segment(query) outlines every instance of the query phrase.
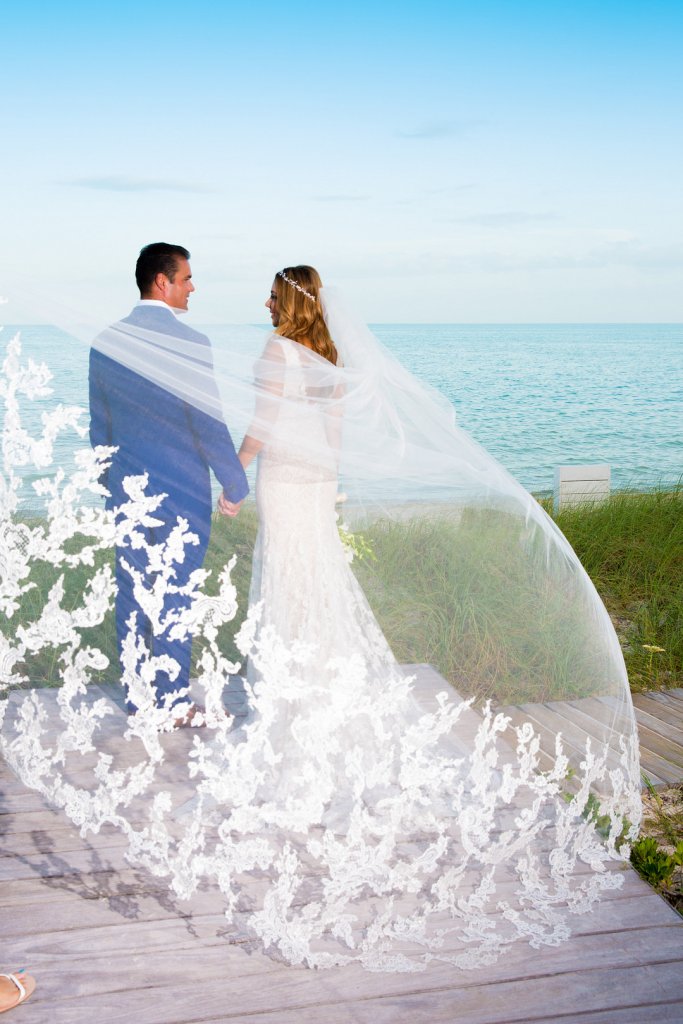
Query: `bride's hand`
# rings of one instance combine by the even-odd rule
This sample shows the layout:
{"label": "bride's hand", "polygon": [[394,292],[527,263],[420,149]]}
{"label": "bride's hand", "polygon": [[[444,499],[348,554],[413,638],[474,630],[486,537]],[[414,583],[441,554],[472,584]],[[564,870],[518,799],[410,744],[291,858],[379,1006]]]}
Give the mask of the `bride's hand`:
{"label": "bride's hand", "polygon": [[219,513],[226,516],[235,517],[238,513],[241,507],[242,503],[241,501],[237,503],[230,502],[225,496],[225,492],[222,492],[218,499],[217,505]]}

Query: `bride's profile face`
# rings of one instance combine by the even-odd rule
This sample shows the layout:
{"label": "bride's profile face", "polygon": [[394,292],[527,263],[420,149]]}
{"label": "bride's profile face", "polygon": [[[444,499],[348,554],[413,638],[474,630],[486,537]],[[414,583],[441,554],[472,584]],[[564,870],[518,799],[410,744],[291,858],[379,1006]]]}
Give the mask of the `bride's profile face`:
{"label": "bride's profile face", "polygon": [[279,323],[279,313],[277,305],[277,298],[275,280],[271,287],[269,299],[266,301],[265,306],[269,309],[271,316],[271,320],[274,327],[277,327]]}

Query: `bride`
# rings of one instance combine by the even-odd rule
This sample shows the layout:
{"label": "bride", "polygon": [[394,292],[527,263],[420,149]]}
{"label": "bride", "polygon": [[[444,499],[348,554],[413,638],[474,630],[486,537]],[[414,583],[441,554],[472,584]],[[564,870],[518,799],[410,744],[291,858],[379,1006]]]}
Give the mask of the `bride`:
{"label": "bride", "polygon": [[327,328],[320,299],[322,285],[317,271],[305,265],[278,270],[267,303],[274,329],[257,365],[257,386],[261,392],[254,418],[237,455],[245,470],[258,455],[256,494],[259,528],[254,552],[249,606],[262,605],[259,629],[270,626],[285,643],[306,642],[316,651],[314,661],[307,666],[306,676],[321,685],[331,657],[355,654],[380,671],[396,665],[351,569],[337,526],[338,471],[347,387],[343,376],[333,370],[344,365]]}
{"label": "bride", "polygon": [[[279,270],[267,302],[275,332],[240,331],[215,348],[215,368],[232,419],[246,426],[239,457],[246,468],[258,456],[256,499],[258,520],[248,612],[237,635],[250,690],[248,717],[233,724],[216,711],[235,665],[226,660],[218,628],[235,618],[234,557],[223,572],[217,598],[196,589],[193,607],[182,620],[157,622],[157,629],[190,629],[203,640],[196,687],[204,690],[208,728],[161,735],[139,715],[122,723],[99,701],[87,703],[89,647],[77,673],[76,645],[64,670],[59,727],[48,726],[47,698],[33,690],[3,733],[3,752],[18,773],[57,802],[83,829],[118,828],[129,838],[129,858],[161,876],[184,898],[206,883],[221,889],[231,926],[289,962],[324,968],[356,960],[373,970],[416,970],[437,958],[463,968],[491,962],[515,940],[554,945],[570,935],[570,914],[586,911],[603,890],[621,884],[609,862],[625,857],[638,822],[639,784],[635,726],[623,661],[606,611],[571,548],[534,499],[456,425],[451,403],[408,373],[309,266]],[[203,394],[198,368],[162,337],[154,338],[154,365],[143,365],[135,352],[135,370],[174,383],[188,401]],[[125,654],[128,685],[150,686],[154,660],[131,641]],[[170,586],[178,539],[154,558]],[[145,517],[150,508],[141,497],[130,502],[130,516]],[[140,597],[147,608],[158,598],[158,577]],[[106,713],[115,735],[97,732]],[[126,360],[125,344],[116,337],[118,358]]]}

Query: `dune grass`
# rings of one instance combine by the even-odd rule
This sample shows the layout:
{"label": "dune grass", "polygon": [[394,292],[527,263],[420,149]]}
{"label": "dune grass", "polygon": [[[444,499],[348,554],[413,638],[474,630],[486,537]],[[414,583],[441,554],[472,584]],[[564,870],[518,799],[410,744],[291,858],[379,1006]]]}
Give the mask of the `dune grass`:
{"label": "dune grass", "polygon": [[555,516],[556,522],[574,548],[610,612],[622,647],[633,691],[683,686],[683,483],[676,487],[645,492],[616,492],[604,503],[565,511]]}
{"label": "dune grass", "polygon": [[[240,661],[240,656],[233,642],[234,634],[243,620],[247,608],[252,554],[257,525],[255,508],[246,508],[237,519],[228,521],[216,514],[204,567],[211,572],[205,588],[209,594],[217,591],[219,573],[234,553],[238,557],[231,579],[236,586],[239,609],[235,623],[228,623],[222,628],[221,641],[227,657]],[[29,580],[37,585],[22,597],[18,611],[9,620],[0,615],[0,633],[10,637],[22,624],[34,621],[39,617],[51,588],[61,577],[64,587],[63,607],[71,611],[81,604],[84,591],[95,571],[105,565],[114,568],[114,549],[96,552],[93,566],[63,569],[44,562],[34,563]],[[99,648],[109,661],[109,667],[93,674],[93,682],[115,681],[120,678],[116,639],[114,610],[110,609],[98,626],[81,631],[83,648],[90,645]],[[27,657],[16,669],[29,677],[32,686],[60,686],[60,656],[64,647],[47,647]],[[202,650],[198,642],[193,649],[193,668]],[[69,553],[77,553],[78,539],[69,542]],[[27,520],[27,525],[34,527],[40,523],[38,519]]]}
{"label": "dune grass", "polygon": [[[540,556],[530,558],[523,578],[512,554],[519,544],[520,522],[514,517],[490,510],[486,512],[469,511],[450,520],[423,518],[400,522],[380,521],[363,533],[376,558],[356,559],[352,565],[399,662],[430,662],[464,694],[494,698],[501,703],[582,696],[581,678],[590,679],[592,692],[601,657],[580,602],[568,602],[566,592],[547,588]],[[617,629],[634,690],[681,685],[683,678],[683,488],[649,493],[616,493],[605,503],[564,512],[555,519],[574,547],[607,606]],[[236,519],[215,518],[205,566],[212,573],[206,589],[214,590],[219,571],[232,554],[238,554],[233,576],[240,606],[235,620],[223,627],[221,641],[227,657],[241,660],[232,640],[246,613],[256,521],[255,508],[247,505]],[[25,595],[20,612],[0,626],[6,634],[37,617],[50,587],[62,573],[51,565],[37,565],[32,572],[37,588]],[[95,644],[111,659],[102,679],[119,677],[112,611],[101,626],[84,634],[84,642]],[[35,654],[24,666],[34,685],[59,683],[59,648]],[[92,570],[69,570],[65,575],[65,607],[77,605]],[[114,560],[110,551],[99,554],[97,565]]]}
{"label": "dune grass", "polygon": [[543,551],[532,550],[529,557],[520,557],[520,543],[524,543],[525,525],[519,517],[502,511],[467,509],[458,518],[418,518],[405,522],[382,521],[368,528],[365,534],[377,560],[354,563],[357,576],[399,662],[429,662],[465,696],[495,699],[498,703],[577,698],[594,691],[596,651],[585,632],[590,623],[569,577],[561,589],[547,580]]}

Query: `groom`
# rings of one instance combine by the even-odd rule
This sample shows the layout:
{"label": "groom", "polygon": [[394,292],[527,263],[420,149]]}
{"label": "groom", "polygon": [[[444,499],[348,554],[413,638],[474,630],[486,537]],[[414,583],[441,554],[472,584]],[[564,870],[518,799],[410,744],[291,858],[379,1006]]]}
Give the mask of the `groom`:
{"label": "groom", "polygon": [[[223,488],[218,510],[232,515],[250,489],[227,428],[220,414],[220,403],[214,379],[209,338],[182,323],[179,318],[188,308],[189,296],[194,290],[187,248],[160,242],[142,248],[135,268],[140,300],[127,317],[97,338],[90,353],[90,443],[118,447],[102,480],[110,493],[105,506],[115,509],[128,500],[122,481],[129,475],[148,474],[148,495],[167,495],[152,516],[162,524],[142,529],[148,544],[166,541],[179,516],[188,521],[190,531],[199,537],[198,545],[186,544],[183,561],[176,564],[175,584],[182,587],[203,562],[209,538],[212,508],[210,468]],[[144,548],[116,547],[116,631],[120,657],[131,613],[136,612],[136,631],[154,657],[168,655],[180,667],[177,674],[159,668],[154,683],[157,706],[174,705],[182,696],[165,698],[188,687],[192,638],[170,640],[167,635],[153,635],[151,624],[135,600],[131,577],[122,564],[123,560],[145,575],[148,560]],[[185,595],[165,594],[163,614],[188,607],[190,601]],[[193,404],[184,399],[192,390]],[[154,381],[163,378],[165,387]],[[138,709],[129,703],[132,714]]]}

